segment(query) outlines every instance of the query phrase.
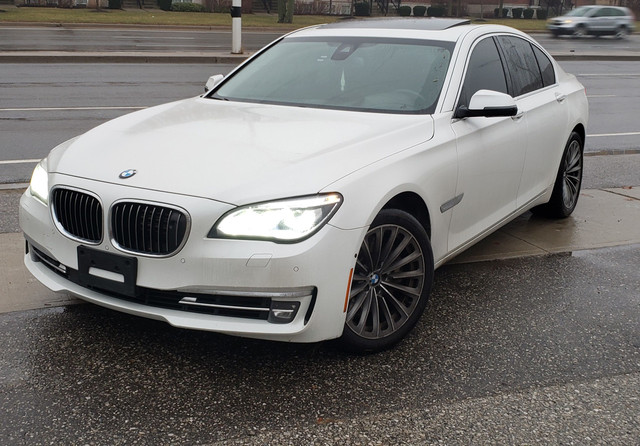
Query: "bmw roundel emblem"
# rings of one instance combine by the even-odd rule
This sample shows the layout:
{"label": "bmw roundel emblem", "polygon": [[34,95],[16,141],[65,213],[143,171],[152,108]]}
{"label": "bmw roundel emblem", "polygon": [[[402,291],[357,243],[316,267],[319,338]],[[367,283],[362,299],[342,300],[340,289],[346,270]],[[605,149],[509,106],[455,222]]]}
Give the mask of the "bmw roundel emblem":
{"label": "bmw roundel emblem", "polygon": [[127,179],[135,175],[138,172],[134,169],[129,169],[120,173],[119,178],[123,179]]}

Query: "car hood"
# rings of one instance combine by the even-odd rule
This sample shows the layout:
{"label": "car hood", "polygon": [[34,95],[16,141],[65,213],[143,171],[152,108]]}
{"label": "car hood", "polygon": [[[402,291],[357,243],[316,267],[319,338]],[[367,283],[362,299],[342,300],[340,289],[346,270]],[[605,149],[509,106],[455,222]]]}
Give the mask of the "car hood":
{"label": "car hood", "polygon": [[[194,98],[147,109],[112,120],[56,148],[49,156],[49,171],[57,173],[117,184],[208,198],[238,205],[258,201],[318,192],[336,180],[392,154],[430,139],[433,135],[433,118],[427,115],[401,115],[330,110],[221,101],[202,98]],[[137,174],[127,179],[119,179],[119,173],[134,168]]]}

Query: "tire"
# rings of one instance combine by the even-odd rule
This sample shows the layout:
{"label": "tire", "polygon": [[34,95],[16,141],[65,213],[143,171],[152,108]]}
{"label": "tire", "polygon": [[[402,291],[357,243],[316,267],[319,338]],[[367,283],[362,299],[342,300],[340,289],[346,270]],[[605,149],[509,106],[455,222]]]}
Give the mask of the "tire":
{"label": "tire", "polygon": [[577,204],[581,188],[583,171],[583,152],[584,144],[580,135],[576,132],[572,132],[566,145],[563,154],[558,171],[550,201],[531,210],[535,213],[544,215],[551,218],[565,218],[572,214]]}
{"label": "tire", "polygon": [[584,37],[586,34],[586,28],[584,25],[580,25],[576,27],[573,33],[573,37],[580,38]]}
{"label": "tire", "polygon": [[627,28],[625,26],[621,26],[619,27],[618,27],[614,35],[615,39],[623,39],[627,36],[629,32]]}
{"label": "tire", "polygon": [[349,351],[361,353],[376,352],[390,348],[406,336],[418,321],[426,306],[433,282],[434,263],[430,241],[423,226],[411,215],[403,211],[392,209],[384,209],[376,217],[366,234],[358,254],[351,285],[344,331],[339,341],[342,347]]}

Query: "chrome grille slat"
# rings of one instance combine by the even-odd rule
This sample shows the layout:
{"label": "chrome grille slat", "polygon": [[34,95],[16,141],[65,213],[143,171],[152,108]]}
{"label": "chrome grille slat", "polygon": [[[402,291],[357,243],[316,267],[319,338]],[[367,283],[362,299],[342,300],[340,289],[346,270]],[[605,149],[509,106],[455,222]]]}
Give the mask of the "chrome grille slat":
{"label": "chrome grille slat", "polygon": [[112,237],[116,246],[124,251],[139,254],[154,256],[166,256],[174,253],[181,248],[186,239],[188,228],[188,217],[178,209],[154,204],[131,201],[132,202],[119,202],[113,205],[111,216]]}
{"label": "chrome grille slat", "polygon": [[69,236],[84,242],[93,243],[99,243],[102,239],[102,206],[97,198],[89,194],[74,189],[56,188],[53,192],[52,207],[53,215],[59,228]]}
{"label": "chrome grille slat", "polygon": [[78,211],[78,194],[72,194],[71,197],[71,210],[70,214],[71,218],[71,227],[73,231],[73,234],[78,234],[79,232],[78,223],[78,219],[77,215]]}

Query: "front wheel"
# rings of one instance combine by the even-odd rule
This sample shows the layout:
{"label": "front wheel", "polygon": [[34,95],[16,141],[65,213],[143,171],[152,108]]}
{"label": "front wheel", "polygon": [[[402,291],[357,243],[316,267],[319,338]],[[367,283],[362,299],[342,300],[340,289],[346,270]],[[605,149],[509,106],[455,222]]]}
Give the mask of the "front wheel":
{"label": "front wheel", "polygon": [[584,25],[580,25],[576,27],[573,33],[573,36],[577,38],[581,38],[585,36],[586,34],[586,29]]}
{"label": "front wheel", "polygon": [[554,185],[553,191],[549,202],[533,209],[534,213],[539,213],[552,218],[564,218],[569,216],[575,209],[579,196],[581,187],[583,171],[583,142],[581,137],[577,132],[572,132],[565,148]]}
{"label": "front wheel", "polygon": [[403,211],[392,209],[385,209],[380,212],[373,222],[365,236],[358,254],[352,280],[344,331],[340,341],[343,347],[351,351],[362,352],[375,352],[389,348],[402,339],[416,324],[424,310],[432,286],[434,266],[432,250],[429,239],[423,226],[411,215]]}

